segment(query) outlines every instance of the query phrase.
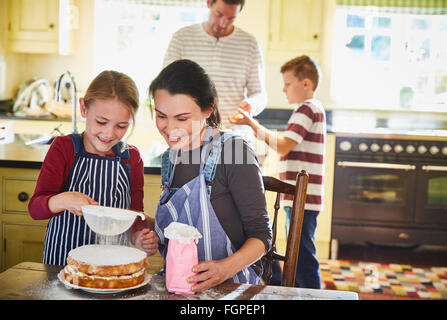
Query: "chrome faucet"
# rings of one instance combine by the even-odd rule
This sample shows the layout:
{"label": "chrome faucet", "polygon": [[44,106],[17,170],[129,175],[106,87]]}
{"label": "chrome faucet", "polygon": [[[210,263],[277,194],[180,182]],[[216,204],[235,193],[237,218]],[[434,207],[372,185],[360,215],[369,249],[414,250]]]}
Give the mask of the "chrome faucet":
{"label": "chrome faucet", "polygon": [[69,82],[72,85],[70,86],[72,101],[72,133],[78,133],[77,131],[76,118],[77,118],[76,113],[77,110],[76,105],[77,98],[75,81],[73,76],[69,71],[65,71],[59,78],[59,79],[56,84],[55,93],[55,101],[57,102],[61,102],[62,98],[61,97],[61,86],[63,78],[68,76]]}

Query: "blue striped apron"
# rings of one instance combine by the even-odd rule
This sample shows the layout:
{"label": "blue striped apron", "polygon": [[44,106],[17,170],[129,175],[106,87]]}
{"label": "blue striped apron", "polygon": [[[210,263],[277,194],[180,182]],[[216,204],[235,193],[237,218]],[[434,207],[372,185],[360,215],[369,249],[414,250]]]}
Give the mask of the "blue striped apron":
{"label": "blue striped apron", "polygon": [[[159,238],[159,250],[163,257],[166,258],[169,239],[164,237],[164,230],[170,223],[174,221],[191,225],[197,228],[202,235],[197,245],[198,249],[198,261],[216,260],[220,260],[231,255],[236,251],[230,240],[221,225],[212,206],[205,181],[204,170],[207,146],[210,141],[213,129],[209,128],[207,132],[201,154],[201,162],[199,175],[180,188],[175,190],[170,188],[173,180],[177,159],[175,159],[173,168],[170,173],[169,182],[165,185],[157,208],[155,220],[155,230]],[[237,273],[234,277],[227,280],[227,282],[260,284],[260,280],[258,276],[250,266]]]}
{"label": "blue striped apron", "polygon": [[[108,157],[86,154],[83,143],[82,136],[77,134],[70,135],[73,142],[76,157],[63,191],[81,192],[89,196],[103,206],[122,208],[130,208],[131,197],[130,193],[131,189],[130,172],[129,166],[123,163],[121,159],[129,159],[129,153],[127,149],[123,152],[121,151],[122,141],[112,148],[116,156]],[[67,255],[70,250],[83,245],[96,243],[100,241],[112,244],[129,244],[129,236],[126,234],[106,240],[106,236],[98,235],[89,228],[82,216],[78,216],[65,209],[62,214],[51,218],[47,226],[44,245],[43,264],[65,265]]]}

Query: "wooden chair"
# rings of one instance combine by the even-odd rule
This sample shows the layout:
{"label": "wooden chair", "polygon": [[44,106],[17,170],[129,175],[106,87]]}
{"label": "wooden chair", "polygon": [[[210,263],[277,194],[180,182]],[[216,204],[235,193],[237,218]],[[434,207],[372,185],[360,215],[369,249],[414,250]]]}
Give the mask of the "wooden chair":
{"label": "wooden chair", "polygon": [[[272,246],[270,250],[264,257],[264,281],[269,285],[272,275],[272,264],[275,259],[284,261],[284,265],[282,275],[281,286],[294,287],[299,250],[303,219],[304,215],[304,208],[306,200],[308,179],[308,174],[303,169],[297,176],[296,182],[295,186],[281,181],[275,178],[267,176],[263,176],[264,187],[266,191],[272,191],[277,193],[274,207],[273,232]],[[277,215],[280,207],[280,194],[294,194],[293,205],[290,222],[286,248],[285,256],[281,255],[276,252]]]}

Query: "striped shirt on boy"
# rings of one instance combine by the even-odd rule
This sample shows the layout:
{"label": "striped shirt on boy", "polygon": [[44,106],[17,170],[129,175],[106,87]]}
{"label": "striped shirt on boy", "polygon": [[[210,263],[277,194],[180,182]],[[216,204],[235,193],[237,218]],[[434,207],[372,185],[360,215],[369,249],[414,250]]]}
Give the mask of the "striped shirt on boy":
{"label": "striped shirt on boy", "polygon": [[[323,186],[326,124],[325,117],[325,112],[320,102],[315,99],[305,100],[304,103],[294,110],[288,122],[288,126],[283,136],[298,142],[294,147],[287,155],[280,157],[279,169],[280,179],[288,183],[295,184],[297,175],[301,170],[305,170],[309,175],[309,180],[306,199],[305,210],[320,211],[323,209],[323,199],[324,191]],[[283,195],[281,206],[288,206],[292,207],[292,195]]]}

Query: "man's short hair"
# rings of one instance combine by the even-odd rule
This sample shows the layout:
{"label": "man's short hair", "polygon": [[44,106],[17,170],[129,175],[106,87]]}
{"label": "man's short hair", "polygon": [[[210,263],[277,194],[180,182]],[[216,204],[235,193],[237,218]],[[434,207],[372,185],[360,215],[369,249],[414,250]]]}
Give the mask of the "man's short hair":
{"label": "man's short hair", "polygon": [[[240,10],[238,11],[241,11],[245,3],[245,0],[223,0],[226,4],[231,5],[240,5]],[[214,5],[213,4],[218,1],[216,0],[210,0],[210,5]]]}

